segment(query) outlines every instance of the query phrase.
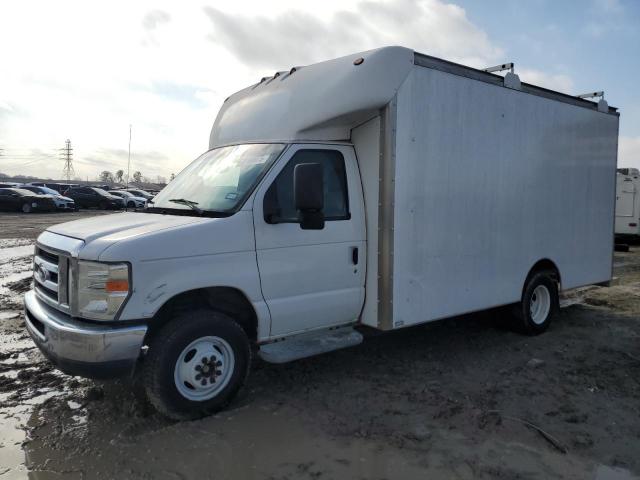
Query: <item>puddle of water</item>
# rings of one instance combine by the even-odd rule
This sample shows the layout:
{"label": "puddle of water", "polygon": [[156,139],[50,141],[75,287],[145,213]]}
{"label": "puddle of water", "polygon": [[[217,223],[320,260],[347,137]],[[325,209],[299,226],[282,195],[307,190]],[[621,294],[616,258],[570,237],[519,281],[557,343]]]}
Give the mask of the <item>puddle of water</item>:
{"label": "puddle of water", "polygon": [[638,477],[634,475],[629,471],[625,469],[617,467],[612,467],[604,465],[599,465],[596,470],[594,480],[638,480]]}

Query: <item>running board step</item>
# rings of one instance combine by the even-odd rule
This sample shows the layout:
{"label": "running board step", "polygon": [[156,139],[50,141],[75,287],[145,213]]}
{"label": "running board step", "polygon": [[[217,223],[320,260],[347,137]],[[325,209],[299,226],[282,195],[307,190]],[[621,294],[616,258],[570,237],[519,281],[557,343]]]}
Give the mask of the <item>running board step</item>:
{"label": "running board step", "polygon": [[258,355],[264,360],[271,363],[284,363],[360,344],[363,340],[363,336],[351,327],[342,327],[337,329],[316,331],[292,336],[280,341],[261,346]]}

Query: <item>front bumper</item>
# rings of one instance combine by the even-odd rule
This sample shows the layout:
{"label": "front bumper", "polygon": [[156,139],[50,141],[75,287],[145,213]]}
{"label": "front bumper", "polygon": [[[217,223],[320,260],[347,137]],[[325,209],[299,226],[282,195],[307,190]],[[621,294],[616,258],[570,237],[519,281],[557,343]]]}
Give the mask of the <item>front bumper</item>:
{"label": "front bumper", "polygon": [[24,303],[27,330],[39,349],[64,373],[91,378],[115,378],[131,374],[140,355],[147,329],[147,325],[124,326],[102,325],[80,321],[71,317],[48,306],[37,297],[35,291],[31,290],[25,294]]}
{"label": "front bumper", "polygon": [[60,202],[62,203],[57,203],[56,206],[58,210],[75,210],[75,205],[74,203],[66,202]]}

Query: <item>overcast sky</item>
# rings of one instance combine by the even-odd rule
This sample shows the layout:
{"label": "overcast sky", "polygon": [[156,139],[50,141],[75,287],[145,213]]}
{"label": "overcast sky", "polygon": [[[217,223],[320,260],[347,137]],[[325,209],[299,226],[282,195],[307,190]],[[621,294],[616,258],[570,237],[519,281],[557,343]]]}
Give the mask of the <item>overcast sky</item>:
{"label": "overcast sky", "polygon": [[513,60],[521,80],[573,94],[603,89],[609,104],[621,108],[619,165],[640,167],[640,60],[640,2],[633,0],[526,0],[456,0],[449,3],[440,0],[282,1],[113,1],[17,1],[0,2],[0,160],[0,173],[61,177],[62,163],[56,155],[68,137],[72,141],[76,174],[92,179],[102,170],[126,169],[129,124],[133,124],[132,171],[139,170],[149,176],[176,174],[207,147],[210,128],[222,101],[232,93],[276,71],[385,45],[400,45],[479,68]]}

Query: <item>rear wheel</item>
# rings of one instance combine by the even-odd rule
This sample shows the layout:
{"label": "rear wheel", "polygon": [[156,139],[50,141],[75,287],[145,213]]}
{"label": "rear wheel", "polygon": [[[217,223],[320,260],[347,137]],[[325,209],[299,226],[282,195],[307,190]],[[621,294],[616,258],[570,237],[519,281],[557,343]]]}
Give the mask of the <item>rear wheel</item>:
{"label": "rear wheel", "polygon": [[248,339],[242,328],[228,316],[218,312],[203,309],[179,314],[156,334],[149,347],[149,352],[144,361],[143,372],[145,390],[150,401],[158,411],[170,418],[178,420],[199,418],[219,411],[229,403],[243,384],[248,374],[250,364],[251,352]]}
{"label": "rear wheel", "polygon": [[33,212],[32,211],[32,206],[31,204],[27,202],[22,205],[22,212],[27,213]]}
{"label": "rear wheel", "polygon": [[524,289],[521,302],[518,306],[517,311],[518,322],[521,330],[525,333],[532,335],[540,334],[547,329],[558,310],[558,287],[553,273],[548,271],[540,271],[532,274],[528,279]]}
{"label": "rear wheel", "polygon": [[100,202],[98,206],[98,208],[102,210],[106,210],[108,207],[107,203],[105,202]]}
{"label": "rear wheel", "polygon": [[136,206],[134,202],[132,201],[131,201],[127,203],[127,207],[130,208],[135,209]]}

